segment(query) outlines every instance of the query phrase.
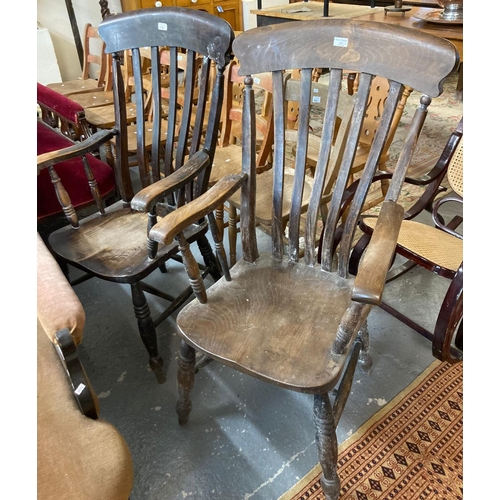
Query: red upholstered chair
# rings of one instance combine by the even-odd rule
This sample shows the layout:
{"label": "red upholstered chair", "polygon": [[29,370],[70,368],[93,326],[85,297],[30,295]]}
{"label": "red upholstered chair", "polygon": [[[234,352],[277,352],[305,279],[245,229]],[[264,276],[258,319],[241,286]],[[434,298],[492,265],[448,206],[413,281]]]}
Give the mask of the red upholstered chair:
{"label": "red upholstered chair", "polygon": [[[95,188],[96,186],[103,201],[115,193],[115,180],[113,168],[90,153],[99,146],[99,137],[85,148],[80,148],[76,142],[70,138],[78,136],[84,138],[90,134],[81,107],[66,97],[38,83],[37,88],[37,102],[41,109],[42,117],[37,119],[37,155],[38,159],[37,194],[37,221],[40,223],[63,213],[60,197],[65,204],[69,198],[75,210],[92,205],[95,201]],[[55,153],[67,148],[71,148],[72,154],[66,155],[56,165],[46,166]]]}

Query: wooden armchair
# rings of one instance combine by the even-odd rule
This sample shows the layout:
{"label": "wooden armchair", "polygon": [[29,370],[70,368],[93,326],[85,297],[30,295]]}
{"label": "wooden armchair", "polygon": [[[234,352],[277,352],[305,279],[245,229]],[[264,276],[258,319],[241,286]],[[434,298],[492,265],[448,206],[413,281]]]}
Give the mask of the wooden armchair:
{"label": "wooden armchair", "polygon": [[[182,340],[179,358],[177,411],[180,425],[186,425],[192,407],[191,396],[194,384],[198,353],[260,380],[291,390],[314,395],[314,417],[324,493],[328,500],[338,500],[341,485],[336,471],[337,453],[336,427],[348,396],[358,355],[362,366],[370,366],[367,318],[372,306],[380,303],[387,273],[391,264],[404,211],[396,201],[432,98],[441,94],[443,81],[456,67],[459,61],[458,53],[450,42],[419,31],[378,23],[333,19],[302,22],[298,37],[296,23],[285,23],[248,30],[234,39],[233,50],[240,63],[240,75],[245,75],[242,166],[245,179],[241,189],[241,234],[243,257],[231,269],[231,279],[221,279],[208,289],[206,302],[193,301],[182,309],[177,316],[177,328]],[[348,265],[352,242],[362,207],[387,139],[394,114],[405,85],[423,93],[406,138],[371,241],[356,278],[349,275]],[[255,106],[251,75],[272,71],[275,133],[272,229],[272,252],[258,250],[255,226],[257,178],[255,160]],[[344,69],[358,70],[361,76],[339,171],[327,215],[319,266],[315,243],[322,195],[334,131],[342,76]],[[328,93],[321,147],[306,217],[304,258],[300,258],[299,233],[305,177],[312,71],[314,67],[329,68]],[[361,129],[372,79],[377,74],[392,81],[375,140],[344,223],[341,216],[344,196]],[[284,253],[282,218],[285,158],[285,97],[290,80],[283,80],[283,70],[301,68],[297,151],[289,219],[290,230],[288,252]],[[150,231],[150,238],[168,245],[178,230],[174,217],[167,216]],[[336,386],[337,395],[332,406],[329,394]]]}
{"label": "wooden armchair", "polygon": [[[64,207],[71,201],[73,209],[79,212],[92,209],[96,202],[96,188],[103,203],[116,195],[114,170],[106,163],[98,158],[99,136],[90,138],[90,128],[85,118],[83,108],[69,98],[38,83],[37,88],[37,103],[41,109],[41,117],[37,119],[37,214],[38,230],[45,240],[48,232],[67,223],[64,216]],[[63,154],[63,151],[72,151],[71,155]],[[53,163],[54,158],[59,158],[58,163]],[[87,137],[86,143],[81,141]]]}
{"label": "wooden armchair", "polygon": [[[99,32],[106,44],[106,50],[112,55],[115,128],[98,132],[90,138],[103,143],[115,138],[114,163],[120,200],[108,207],[101,206],[99,192],[95,192],[100,211],[79,221],[69,199],[63,208],[70,224],[48,235],[48,244],[60,261],[83,271],[87,276],[130,285],[132,300],[141,338],[148,352],[150,365],[159,382],[164,383],[163,359],[159,353],[155,329],[194,292],[199,295],[204,293],[203,278],[210,274],[215,281],[220,277],[219,265],[206,236],[208,224],[204,217],[188,218],[188,225],[167,245],[155,243],[148,238],[149,230],[169,212],[180,219],[192,207],[209,207],[205,215],[213,211],[210,196],[206,191],[216,143],[222,103],[224,70],[229,61],[233,32],[228,22],[206,13],[171,7],[166,7],[129,12],[106,17],[99,27]],[[200,94],[204,99],[211,88],[210,106],[199,107],[194,128],[188,112],[183,112],[179,129],[174,120],[169,120],[164,137],[160,132],[162,117],[161,108],[159,51],[164,45],[192,56],[203,55]],[[141,70],[134,73],[137,116],[135,167],[130,167],[129,140],[126,113],[125,88],[121,66],[121,54],[125,50],[131,49],[133,65],[140,65],[140,48],[149,47],[151,52],[152,110],[152,144],[149,152],[145,146],[146,111]],[[156,270],[165,271],[168,259],[182,260],[187,268],[190,284],[179,296],[174,297],[145,283],[143,279]],[[152,294],[167,301],[168,305],[156,318],[152,319],[145,293]],[[198,243],[204,264],[197,263],[190,252],[189,243]],[[44,165],[50,169],[62,156],[53,156]],[[171,79],[169,84],[172,96],[177,92],[177,79]],[[201,126],[207,113],[209,118],[207,130],[202,135]],[[176,116],[176,103],[172,102],[169,117]],[[216,67],[216,72],[210,72],[212,61]],[[185,100],[193,96],[186,92]],[[216,197],[216,203],[221,204],[220,198]]]}
{"label": "wooden armchair", "polygon": [[[392,267],[387,277],[387,283],[400,277],[417,265],[451,281],[444,298],[433,330],[428,330],[393,306],[383,301],[378,305],[383,309],[432,342],[432,352],[436,358],[450,362],[462,361],[463,355],[463,237],[457,230],[463,222],[463,217],[459,215],[448,216],[448,222],[442,214],[444,203],[463,203],[463,120],[461,120],[456,129],[451,135],[436,165],[421,179],[406,178],[408,183],[425,187],[420,197],[405,213],[397,243],[396,252],[405,261]],[[356,274],[377,220],[376,216],[364,216],[358,225],[364,234],[353,249],[350,262],[350,272]],[[434,227],[419,221],[417,217],[425,210],[431,210],[434,223]],[[446,176],[451,187],[451,192],[435,200],[438,193],[443,189],[441,184]],[[411,288],[407,293],[411,300]],[[390,178],[390,174],[384,176]]]}

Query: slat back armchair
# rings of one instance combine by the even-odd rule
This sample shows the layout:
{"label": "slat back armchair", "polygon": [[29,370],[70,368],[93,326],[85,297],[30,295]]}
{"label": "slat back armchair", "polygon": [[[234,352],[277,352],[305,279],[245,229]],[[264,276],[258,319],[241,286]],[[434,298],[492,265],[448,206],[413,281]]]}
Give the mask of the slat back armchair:
{"label": "slat back armchair", "polygon": [[[97,145],[114,140],[114,166],[120,201],[105,207],[95,187],[93,192],[100,211],[79,221],[69,199],[63,199],[69,225],[49,235],[49,245],[60,261],[84,271],[87,276],[130,285],[132,301],[141,337],[149,355],[149,363],[160,384],[166,381],[162,358],[158,349],[156,328],[194,292],[199,295],[204,293],[203,278],[210,273],[214,281],[220,277],[220,267],[206,236],[209,222],[202,216],[189,220],[184,232],[168,245],[155,243],[148,238],[149,229],[166,214],[194,205],[206,207],[206,193],[218,133],[223,93],[224,70],[230,59],[230,49],[234,34],[228,22],[203,12],[180,8],[166,7],[136,11],[109,16],[99,25],[99,32],[112,58],[115,127],[100,131],[90,137]],[[160,49],[168,45],[173,59],[182,50],[193,63],[198,55],[202,56],[200,96],[209,104],[197,107],[196,119],[193,126],[189,110],[193,98],[194,64],[187,65],[184,93],[185,104],[180,125],[167,118],[168,124],[162,131]],[[189,285],[179,296],[174,297],[145,283],[144,279],[157,269],[164,272],[168,259],[182,260],[187,270]],[[121,67],[121,56],[127,49],[131,51],[134,70],[137,117],[135,140],[136,160],[131,164],[124,77]],[[152,109],[152,122],[146,122],[147,114],[141,67],[141,48],[149,47],[151,53]],[[152,319],[145,293],[166,299],[169,304],[156,318]],[[176,116],[177,79],[172,78],[169,83],[172,99],[168,117]],[[190,242],[197,242],[205,263],[198,265],[189,249]],[[58,157],[45,158],[43,167],[52,168]],[[146,144],[146,134],[150,134],[151,144]],[[216,70],[210,71],[213,62]],[[207,99],[209,89],[212,97]],[[202,130],[204,122],[209,125]]]}
{"label": "slat back armchair", "polygon": [[[314,395],[316,438],[322,470],[322,487],[327,500],[338,500],[340,487],[336,470],[337,444],[335,430],[349,393],[358,356],[362,367],[370,367],[367,317],[372,306],[380,302],[387,272],[391,263],[404,210],[397,202],[400,189],[433,97],[441,95],[443,81],[459,64],[458,52],[450,42],[418,31],[374,22],[328,19],[301,23],[299,37],[295,23],[285,23],[248,30],[236,38],[232,48],[240,64],[240,74],[245,76],[242,167],[245,178],[241,190],[241,239],[243,256],[231,269],[231,280],[221,279],[207,290],[207,302],[191,301],[177,315],[177,328],[182,340],[179,358],[177,411],[180,425],[186,425],[192,407],[191,394],[194,384],[198,353],[263,381],[284,388]],[[405,85],[423,93],[410,126],[371,241],[355,279],[348,272],[348,261],[355,230],[369,185],[386,142],[394,114]],[[271,252],[259,251],[255,227],[256,173],[255,158],[255,104],[251,76],[265,72],[273,72],[274,138],[274,182]],[[315,238],[341,87],[342,71],[347,69],[359,71],[360,80],[340,166],[327,216],[321,253],[316,253]],[[310,113],[310,94],[314,67],[329,68],[329,89],[320,151],[307,214],[304,257],[300,259],[299,236]],[[381,121],[356,193],[347,203],[349,210],[344,222],[341,216],[346,200],[344,196],[362,125],[372,80],[377,74],[392,81]],[[289,251],[284,251],[282,220],[283,181],[285,165],[286,89],[289,80],[283,80],[283,70],[301,69],[295,173],[289,220]],[[155,241],[168,241],[177,229],[168,216],[149,233]],[[328,393],[338,385],[337,395],[333,406]]]}

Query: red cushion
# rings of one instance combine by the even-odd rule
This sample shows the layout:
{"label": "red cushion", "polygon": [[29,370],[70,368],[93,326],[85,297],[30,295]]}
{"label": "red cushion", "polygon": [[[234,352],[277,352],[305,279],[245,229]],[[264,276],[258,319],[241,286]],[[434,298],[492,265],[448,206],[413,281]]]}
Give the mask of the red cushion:
{"label": "red cushion", "polygon": [[69,98],[37,82],[37,103],[46,106],[64,118],[74,123],[79,123],[78,114],[79,112],[83,113],[84,109],[80,105]]}
{"label": "red cushion", "polygon": [[[81,158],[75,158],[56,164],[54,167],[69,195],[75,209],[94,203]],[[57,197],[47,169],[43,169],[37,177],[37,220],[59,213],[63,212]],[[37,120],[37,155],[71,146],[73,142],[49,126]],[[86,155],[100,191],[101,196],[105,198],[113,192],[115,185],[114,173],[112,168],[106,163],[96,158],[90,154]]]}

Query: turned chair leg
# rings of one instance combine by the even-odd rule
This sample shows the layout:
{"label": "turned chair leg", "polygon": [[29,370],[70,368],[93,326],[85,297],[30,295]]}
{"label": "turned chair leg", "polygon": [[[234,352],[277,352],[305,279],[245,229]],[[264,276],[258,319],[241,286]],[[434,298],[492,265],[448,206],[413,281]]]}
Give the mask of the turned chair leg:
{"label": "turned chair leg", "polygon": [[314,395],[314,419],[316,427],[316,442],[318,449],[319,459],[322,469],[321,485],[324,493],[327,500],[337,500],[340,492],[340,480],[337,473],[337,464],[338,454],[337,441],[334,415],[328,393]]}
{"label": "turned chair leg", "polygon": [[222,276],[219,265],[211,246],[206,236],[201,236],[203,237],[198,238],[197,243],[205,264],[210,274],[216,283]]}
{"label": "turned chair leg", "polygon": [[159,383],[165,383],[166,377],[163,367],[163,360],[158,351],[157,342],[156,329],[153,322],[144,292],[141,287],[140,283],[131,284],[132,298],[135,315],[137,319],[140,335],[143,342],[149,354],[150,359],[149,364]]}
{"label": "turned chair leg", "polygon": [[361,347],[359,355],[358,362],[361,368],[364,372],[368,372],[372,366],[372,360],[369,349],[370,345],[369,336],[369,332],[366,320],[364,324],[361,328],[358,333],[358,338],[361,342]]}
{"label": "turned chair leg", "polygon": [[178,421],[181,426],[187,424],[192,407],[190,395],[194,385],[195,369],[195,360],[196,354],[194,349],[184,341],[181,341],[181,347],[179,356],[177,384],[179,396],[176,406],[176,410],[178,417]]}

